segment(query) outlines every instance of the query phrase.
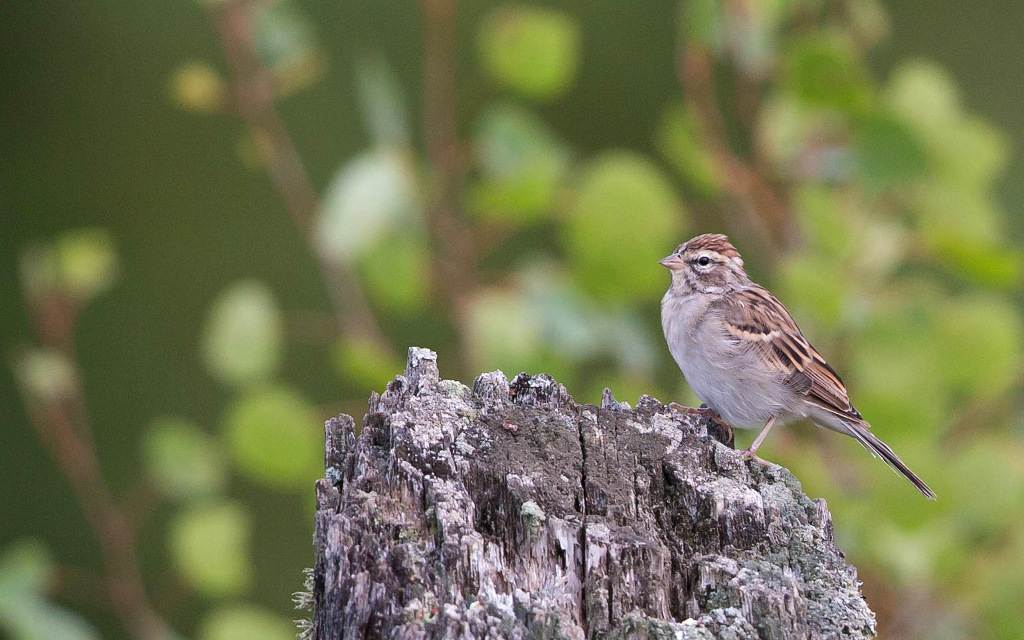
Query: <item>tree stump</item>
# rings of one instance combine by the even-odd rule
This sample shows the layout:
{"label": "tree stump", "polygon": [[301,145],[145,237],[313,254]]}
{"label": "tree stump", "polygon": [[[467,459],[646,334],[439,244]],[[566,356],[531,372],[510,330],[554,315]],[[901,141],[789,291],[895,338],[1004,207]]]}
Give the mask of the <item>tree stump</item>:
{"label": "tree stump", "polygon": [[601,406],[578,405],[551,376],[519,374],[510,383],[501,372],[482,374],[470,389],[458,381],[440,380],[434,352],[412,347],[404,375],[397,376],[382,396],[373,395],[360,433],[346,414],[327,422],[326,477],[317,483],[313,634],[314,639],[594,638],[707,640],[873,638],[875,617],[861,596],[856,575],[833,540],[831,517],[823,500],[810,500],[786,468],[741,460],[741,455],[712,437],[714,424],[704,417],[681,414],[644,395],[634,409],[605,393]]}

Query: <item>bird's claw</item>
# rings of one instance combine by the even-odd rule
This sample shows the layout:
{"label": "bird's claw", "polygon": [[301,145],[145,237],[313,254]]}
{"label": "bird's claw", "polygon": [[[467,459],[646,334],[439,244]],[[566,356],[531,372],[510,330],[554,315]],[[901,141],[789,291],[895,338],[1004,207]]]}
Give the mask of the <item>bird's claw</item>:
{"label": "bird's claw", "polygon": [[771,464],[770,462],[761,458],[754,453],[756,452],[746,449],[741,452],[741,457],[744,461],[749,460],[755,461],[763,465],[767,465]]}
{"label": "bird's claw", "polygon": [[699,408],[687,407],[674,402],[670,402],[668,407],[681,413],[689,415],[698,415],[709,419],[721,429],[725,437],[723,443],[732,448],[734,441],[734,434],[732,428],[720,416],[717,412],[710,408],[703,406]]}

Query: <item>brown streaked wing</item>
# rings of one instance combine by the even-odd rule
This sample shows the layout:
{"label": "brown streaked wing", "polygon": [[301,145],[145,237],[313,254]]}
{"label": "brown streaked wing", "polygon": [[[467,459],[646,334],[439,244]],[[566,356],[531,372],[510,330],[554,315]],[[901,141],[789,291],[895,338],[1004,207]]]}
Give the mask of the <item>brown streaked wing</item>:
{"label": "brown streaked wing", "polygon": [[836,373],[806,339],[788,311],[772,294],[762,287],[755,285],[732,293],[716,301],[712,306],[721,309],[729,337],[746,348],[759,351],[762,356],[785,377],[786,382],[795,392],[807,395],[808,399],[828,410],[859,419],[860,415],[851,404],[844,384]]}

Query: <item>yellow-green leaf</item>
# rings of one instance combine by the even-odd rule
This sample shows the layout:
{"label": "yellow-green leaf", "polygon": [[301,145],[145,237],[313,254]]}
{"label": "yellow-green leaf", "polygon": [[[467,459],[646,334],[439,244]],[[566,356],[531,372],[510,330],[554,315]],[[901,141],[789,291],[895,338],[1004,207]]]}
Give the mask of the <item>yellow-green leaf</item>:
{"label": "yellow-green leaf", "polygon": [[62,285],[69,293],[81,299],[87,299],[112,287],[117,275],[117,256],[113,241],[108,232],[103,229],[82,229],[67,232],[58,237],[56,247]]}
{"label": "yellow-green leaf", "polygon": [[224,291],[211,307],[205,326],[202,346],[205,364],[210,372],[223,382],[234,385],[246,385],[266,379],[276,371],[280,360],[283,336],[282,319],[273,294],[267,286],[257,281],[245,281],[234,284]]}
{"label": "yellow-green leaf", "polygon": [[680,240],[685,218],[684,211],[669,182],[660,170],[643,157],[624,151],[604,153],[585,167],[564,230],[565,243],[579,282],[593,295],[606,299],[641,300],[660,295],[668,285],[668,274],[658,263]]}
{"label": "yellow-green leaf", "polygon": [[549,9],[515,4],[505,6],[497,10],[485,20],[480,31],[479,48],[484,67],[492,79],[526,96],[539,99],[557,97],[566,91],[574,79],[580,58],[580,38],[579,29],[574,19],[566,13]]}
{"label": "yellow-green leaf", "polygon": [[224,435],[233,459],[240,470],[248,477],[259,484],[281,490],[309,490],[314,480],[322,474],[323,444],[322,422],[318,420],[312,407],[297,393],[287,388],[270,386],[254,388],[237,400],[227,413],[224,420]]}
{"label": "yellow-green leaf", "polygon": [[198,636],[200,640],[294,640],[296,633],[295,625],[287,618],[252,605],[231,605],[215,610],[206,616],[200,627]]}
{"label": "yellow-green leaf", "polygon": [[166,496],[184,500],[214,495],[223,491],[227,481],[227,469],[220,443],[191,422],[180,418],[164,417],[154,421],[147,430],[144,442],[144,451],[147,470],[157,489]]}
{"label": "yellow-green leaf", "polygon": [[252,582],[253,570],[250,557],[251,519],[249,514],[241,505],[234,503],[220,503],[199,506],[177,513],[169,528],[169,543],[171,554],[179,571],[192,587],[207,597],[221,597],[239,594],[246,590]]}

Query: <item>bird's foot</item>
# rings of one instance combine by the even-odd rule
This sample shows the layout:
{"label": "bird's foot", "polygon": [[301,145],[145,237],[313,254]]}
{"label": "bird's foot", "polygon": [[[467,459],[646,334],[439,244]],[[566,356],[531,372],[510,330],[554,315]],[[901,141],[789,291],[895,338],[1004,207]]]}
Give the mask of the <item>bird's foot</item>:
{"label": "bird's foot", "polygon": [[768,461],[763,459],[756,455],[755,451],[749,448],[741,451],[741,458],[744,460],[750,460],[755,461],[763,465],[773,464]]}
{"label": "bird's foot", "polygon": [[668,406],[672,409],[688,415],[698,415],[709,419],[720,429],[720,434],[711,434],[728,447],[734,447],[734,434],[731,426],[726,423],[717,412],[710,408],[705,406],[699,408],[687,407],[674,402],[670,402]]}

